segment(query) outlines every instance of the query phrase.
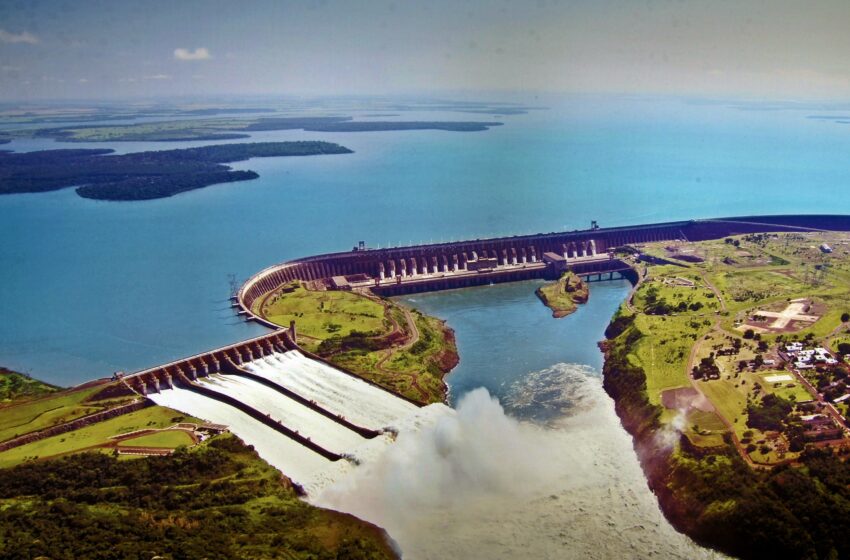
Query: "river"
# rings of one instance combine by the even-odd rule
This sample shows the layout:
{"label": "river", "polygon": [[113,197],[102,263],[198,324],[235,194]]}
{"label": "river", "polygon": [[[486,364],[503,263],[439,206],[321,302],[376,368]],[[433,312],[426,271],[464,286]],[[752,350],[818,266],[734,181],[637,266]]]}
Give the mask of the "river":
{"label": "river", "polygon": [[601,383],[602,354],[596,346],[611,316],[631,288],[625,280],[592,283],[590,301],[566,318],[554,319],[533,293],[539,282],[531,281],[402,297],[404,303],[447,320],[456,332],[461,362],[447,378],[456,415],[420,432],[402,434],[380,459],[321,495],[317,503],[355,514],[387,529],[408,559],[463,558],[678,558],[685,559],[718,557],[675,531],[663,516],[641,470],[630,437],[621,426]]}

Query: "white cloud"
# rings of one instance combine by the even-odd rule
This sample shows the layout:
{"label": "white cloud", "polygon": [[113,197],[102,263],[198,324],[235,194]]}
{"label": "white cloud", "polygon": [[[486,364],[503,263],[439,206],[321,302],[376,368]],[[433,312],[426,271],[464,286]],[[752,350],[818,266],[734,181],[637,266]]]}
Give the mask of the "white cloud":
{"label": "white cloud", "polygon": [[207,60],[212,58],[212,56],[207,48],[203,47],[200,47],[193,50],[185,49],[187,48],[178,48],[174,50],[174,58],[178,60],[185,61]]}
{"label": "white cloud", "polygon": [[0,42],[7,43],[15,43],[38,44],[40,41],[38,37],[31,33],[26,31],[19,33],[15,33],[9,32],[4,29],[0,29]]}
{"label": "white cloud", "polygon": [[78,82],[84,84],[84,83],[88,83],[89,80],[86,78],[79,78]]}
{"label": "white cloud", "polygon": [[153,75],[145,76],[144,79],[149,80],[167,80],[171,79],[171,76],[166,74],[157,74]]}

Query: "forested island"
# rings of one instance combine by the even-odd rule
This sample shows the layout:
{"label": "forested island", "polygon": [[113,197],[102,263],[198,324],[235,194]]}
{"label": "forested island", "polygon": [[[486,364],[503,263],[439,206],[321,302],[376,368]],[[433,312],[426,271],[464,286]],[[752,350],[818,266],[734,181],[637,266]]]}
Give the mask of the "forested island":
{"label": "forested island", "polygon": [[234,170],[223,164],[246,160],[255,157],[300,156],[353,153],[349,149],[334,143],[314,141],[227,144],[192,148],[113,155],[110,149],[53,150],[22,153],[0,152],[0,194],[46,192],[80,184],[76,190],[81,197],[102,200],[124,201],[162,198],[214,184],[253,179],[259,176],[253,171]]}

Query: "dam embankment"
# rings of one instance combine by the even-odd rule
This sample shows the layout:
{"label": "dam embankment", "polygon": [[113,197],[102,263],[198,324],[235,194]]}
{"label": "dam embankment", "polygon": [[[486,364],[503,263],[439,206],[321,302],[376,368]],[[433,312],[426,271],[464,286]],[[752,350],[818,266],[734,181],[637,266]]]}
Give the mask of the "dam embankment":
{"label": "dam embankment", "polygon": [[602,274],[628,271],[629,266],[615,257],[613,250],[618,247],[651,242],[697,241],[750,233],[791,231],[850,230],[850,216],[832,215],[785,215],[781,216],[755,216],[683,221],[610,228],[593,227],[587,230],[485,239],[378,249],[370,249],[362,242],[351,251],[318,255],[290,261],[266,268],[247,280],[236,295],[234,304],[240,308],[240,313],[269,326],[256,308],[259,298],[284,284],[294,281],[319,281],[338,289],[368,288],[379,295],[392,296],[497,283],[550,277],[567,267],[579,274]]}

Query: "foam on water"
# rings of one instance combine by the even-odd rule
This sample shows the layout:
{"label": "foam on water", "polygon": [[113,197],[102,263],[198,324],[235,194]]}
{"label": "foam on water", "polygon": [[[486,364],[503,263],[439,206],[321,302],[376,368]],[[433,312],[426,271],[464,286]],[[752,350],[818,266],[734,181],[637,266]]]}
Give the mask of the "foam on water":
{"label": "foam on water", "polygon": [[701,548],[673,529],[663,516],[647,484],[632,447],[630,436],[622,429],[598,377],[586,366],[560,364],[529,375],[511,387],[505,401],[510,410],[532,421],[515,420],[482,388],[462,396],[455,414],[443,415],[430,425],[399,435],[396,445],[387,448],[384,454],[311,499],[314,503],[351,513],[386,528],[402,549],[406,558],[609,558],[616,557],[711,558],[715,553]]}

